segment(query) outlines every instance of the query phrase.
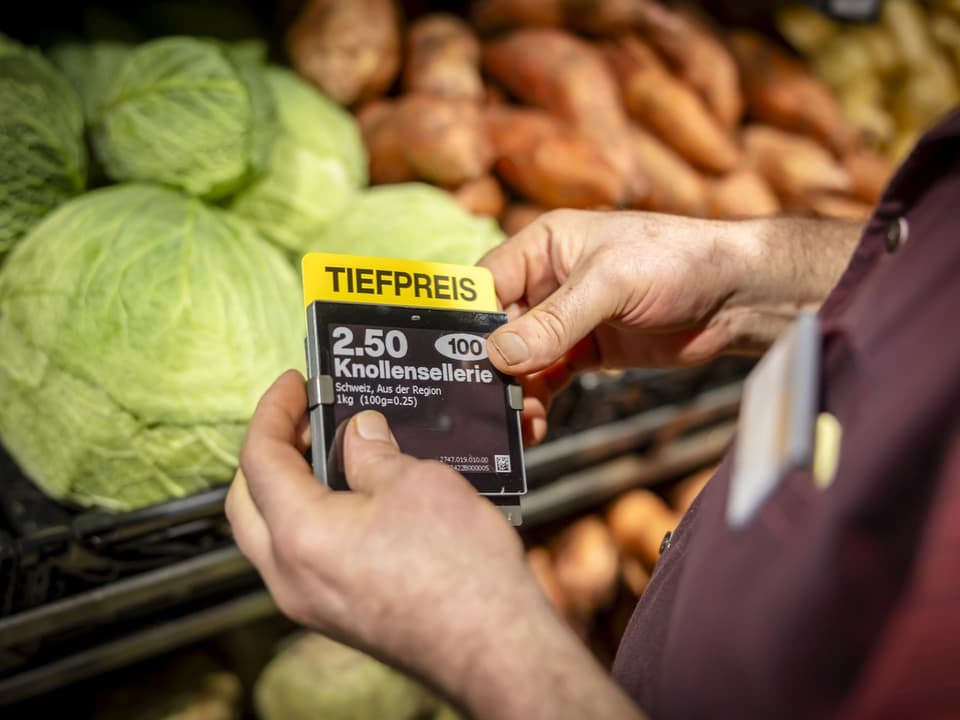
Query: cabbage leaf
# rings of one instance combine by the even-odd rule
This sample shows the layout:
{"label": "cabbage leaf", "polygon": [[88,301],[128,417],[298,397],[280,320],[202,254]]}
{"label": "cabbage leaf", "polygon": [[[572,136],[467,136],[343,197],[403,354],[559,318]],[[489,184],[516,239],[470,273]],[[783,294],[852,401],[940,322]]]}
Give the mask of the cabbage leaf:
{"label": "cabbage leaf", "polygon": [[68,81],[42,55],[0,35],[0,262],[24,234],[50,211],[85,188],[87,172],[87,159],[83,136],[83,116],[80,100]]}
{"label": "cabbage leaf", "polygon": [[407,183],[373,187],[365,191],[335,220],[309,249],[315,251],[404,258],[473,265],[487,251],[504,240],[504,235],[492,218],[473,216],[461,207],[447,192],[423,183]]}

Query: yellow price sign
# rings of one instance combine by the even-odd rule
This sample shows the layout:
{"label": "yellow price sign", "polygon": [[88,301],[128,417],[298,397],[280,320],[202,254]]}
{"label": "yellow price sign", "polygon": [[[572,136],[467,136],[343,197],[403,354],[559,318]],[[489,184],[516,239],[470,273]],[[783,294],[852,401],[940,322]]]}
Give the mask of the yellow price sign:
{"label": "yellow price sign", "polygon": [[491,273],[487,269],[479,267],[391,258],[384,258],[326,253],[309,253],[302,259],[302,269],[305,306],[315,301],[328,301],[496,312],[499,308]]}

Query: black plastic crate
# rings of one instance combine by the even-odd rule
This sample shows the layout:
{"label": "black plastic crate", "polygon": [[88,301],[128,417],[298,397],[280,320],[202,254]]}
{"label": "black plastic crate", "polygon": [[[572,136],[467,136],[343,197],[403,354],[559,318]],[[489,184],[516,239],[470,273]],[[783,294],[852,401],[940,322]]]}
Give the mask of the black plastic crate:
{"label": "black plastic crate", "polygon": [[226,488],[219,488],[135,511],[116,513],[70,508],[50,499],[26,478],[6,452],[0,447],[0,607],[0,617],[4,617],[194,556],[232,542],[222,510]]}

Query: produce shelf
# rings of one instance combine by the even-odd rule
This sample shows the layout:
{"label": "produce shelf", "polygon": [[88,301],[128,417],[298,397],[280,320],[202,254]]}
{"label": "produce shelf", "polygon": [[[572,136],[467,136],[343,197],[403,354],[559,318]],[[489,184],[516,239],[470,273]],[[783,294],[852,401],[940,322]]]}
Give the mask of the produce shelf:
{"label": "produce shelf", "polygon": [[[0,705],[10,704],[203,638],[224,629],[275,612],[255,572],[232,543],[222,509],[225,487],[124,515],[72,511],[52,503],[21,476],[8,458],[1,456],[0,509],[7,524],[0,527],[0,569],[3,579],[0,625]],[[731,438],[744,370],[727,368],[705,374],[645,373],[587,380],[587,388],[577,387],[558,403],[557,414],[570,413],[568,424],[556,419],[560,428],[546,444],[525,453],[531,490],[523,500],[524,528],[528,530],[601,505],[628,488],[660,483],[715,461]],[[583,419],[613,418],[592,427],[567,429]]]}

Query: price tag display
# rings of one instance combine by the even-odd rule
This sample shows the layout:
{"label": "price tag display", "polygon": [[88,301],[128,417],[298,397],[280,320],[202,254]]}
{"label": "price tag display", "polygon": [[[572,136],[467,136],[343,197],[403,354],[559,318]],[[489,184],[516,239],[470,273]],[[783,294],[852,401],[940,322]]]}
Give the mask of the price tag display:
{"label": "price tag display", "polygon": [[[526,492],[519,413],[523,394],[511,378],[497,371],[487,356],[486,337],[507,320],[505,313],[453,307],[448,302],[424,306],[335,300],[307,297],[307,360],[314,474],[333,489],[348,490],[342,459],[342,429],[351,416],[366,409],[384,413],[402,451],[415,457],[443,462],[466,477],[480,494],[488,496],[498,505],[511,508],[507,513],[513,523],[519,524],[519,496]],[[347,285],[346,277],[357,277],[355,265],[366,259],[338,257],[325,292],[328,296],[335,283],[355,297],[358,284]],[[472,283],[459,282],[459,287],[478,291],[464,293],[467,304],[484,293],[488,305],[490,296],[481,276]],[[443,273],[422,272],[419,276],[450,277],[449,283],[441,282],[440,289],[458,286],[457,272],[446,265]],[[380,267],[381,275],[395,282],[382,284],[383,294],[396,294],[396,276]],[[314,267],[324,272],[332,261],[320,266],[314,257]],[[373,272],[370,287],[375,289],[377,273]]]}

